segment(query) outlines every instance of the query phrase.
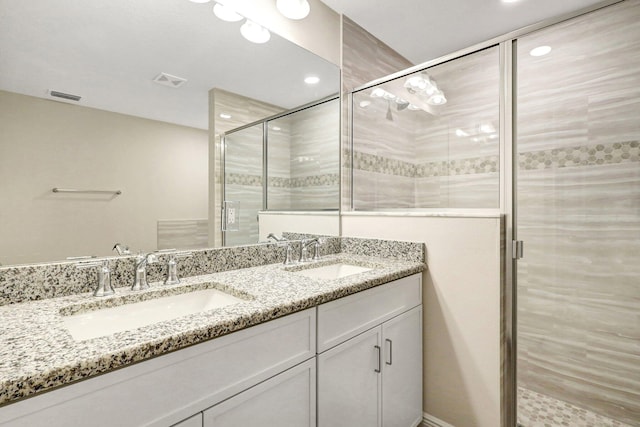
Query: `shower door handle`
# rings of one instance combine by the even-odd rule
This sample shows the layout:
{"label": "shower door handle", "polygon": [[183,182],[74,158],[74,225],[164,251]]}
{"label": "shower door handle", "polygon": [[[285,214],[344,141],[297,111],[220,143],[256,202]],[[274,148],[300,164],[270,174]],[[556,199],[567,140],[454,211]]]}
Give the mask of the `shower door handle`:
{"label": "shower door handle", "polygon": [[524,255],[524,242],[521,240],[516,240],[512,241],[512,258],[516,260],[522,259]]}

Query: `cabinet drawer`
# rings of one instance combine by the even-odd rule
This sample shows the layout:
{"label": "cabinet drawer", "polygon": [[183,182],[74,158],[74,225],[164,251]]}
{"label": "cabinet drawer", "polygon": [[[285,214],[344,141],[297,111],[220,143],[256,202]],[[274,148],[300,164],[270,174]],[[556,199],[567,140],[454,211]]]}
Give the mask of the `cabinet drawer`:
{"label": "cabinet drawer", "polygon": [[0,408],[0,426],[27,427],[38,425],[69,427],[90,425],[94,427],[113,427],[168,426],[179,422],[291,367],[315,356],[315,308],[300,312],[249,328],[69,386]]}
{"label": "cabinet drawer", "polygon": [[318,328],[317,333],[318,344],[317,348],[320,353],[352,337],[418,305],[421,304],[421,274],[416,274],[324,304],[318,306],[317,321]]}

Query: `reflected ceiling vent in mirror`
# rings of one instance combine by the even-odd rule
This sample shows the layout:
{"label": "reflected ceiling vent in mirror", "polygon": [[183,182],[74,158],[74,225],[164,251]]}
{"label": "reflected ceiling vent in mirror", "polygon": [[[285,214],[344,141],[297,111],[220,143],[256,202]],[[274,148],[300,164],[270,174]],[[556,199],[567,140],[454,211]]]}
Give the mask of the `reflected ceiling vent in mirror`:
{"label": "reflected ceiling vent in mirror", "polygon": [[176,88],[181,87],[187,80],[187,79],[179,77],[162,72],[156,76],[153,80],[155,82],[162,85],[171,87]]}
{"label": "reflected ceiling vent in mirror", "polygon": [[51,97],[69,101],[79,102],[81,100],[81,96],[62,92],[57,91],[53,90],[50,90],[46,93]]}

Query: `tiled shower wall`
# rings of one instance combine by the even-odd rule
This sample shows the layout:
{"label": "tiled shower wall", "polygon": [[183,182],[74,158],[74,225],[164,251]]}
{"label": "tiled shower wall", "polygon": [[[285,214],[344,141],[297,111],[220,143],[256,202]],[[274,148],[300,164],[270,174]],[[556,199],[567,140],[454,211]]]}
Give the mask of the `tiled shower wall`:
{"label": "tiled shower wall", "polygon": [[[268,182],[267,204],[269,210],[302,210],[337,209],[339,201],[338,158],[339,101],[332,100],[268,122],[267,178]],[[226,135],[225,182],[226,199],[239,203],[239,230],[228,231],[226,238],[226,245],[257,243],[259,234],[257,215],[263,208],[263,125],[260,124]]]}
{"label": "tiled shower wall", "polygon": [[338,209],[339,199],[339,154],[338,150],[339,114],[339,99],[334,99],[273,121],[269,122],[268,173],[269,180],[268,197],[268,210],[301,210]]}
{"label": "tiled shower wall", "polygon": [[[353,163],[354,209],[361,210],[424,208],[497,208],[499,204],[499,57],[498,47],[493,47],[431,68],[426,71],[436,82],[447,98],[447,104],[439,106],[422,105],[429,111],[401,109],[395,101],[371,97],[372,88],[354,94],[353,133]],[[422,100],[410,94],[404,86],[409,76],[377,86],[395,95],[417,103]]]}
{"label": "tiled shower wall", "polygon": [[[625,2],[526,36],[518,41],[518,235],[525,243],[525,257],[518,263],[518,385],[522,388],[561,400],[634,426],[640,426],[640,87],[640,1]],[[537,58],[528,55],[531,49],[541,45],[552,46],[551,54]]]}

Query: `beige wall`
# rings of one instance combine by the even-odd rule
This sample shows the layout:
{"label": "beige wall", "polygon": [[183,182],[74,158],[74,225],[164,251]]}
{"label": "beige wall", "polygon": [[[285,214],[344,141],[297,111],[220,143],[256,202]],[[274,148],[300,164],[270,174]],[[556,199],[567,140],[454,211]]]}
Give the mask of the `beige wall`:
{"label": "beige wall", "polygon": [[358,214],[342,215],[342,235],[348,237],[367,237],[424,242],[426,246],[428,270],[423,274],[424,297],[423,352],[424,361],[423,384],[424,412],[456,427],[496,427],[501,425],[500,410],[501,369],[500,320],[501,290],[500,267],[500,218],[393,216]]}
{"label": "beige wall", "polygon": [[[0,193],[2,197],[0,208],[0,262],[10,264],[55,260],[76,255],[109,255],[115,242],[127,243],[133,250],[154,250],[157,246],[157,221],[172,219],[202,219],[207,217],[207,131],[0,91]],[[52,187],[91,189],[120,189],[123,193],[118,196],[53,194]]]}

